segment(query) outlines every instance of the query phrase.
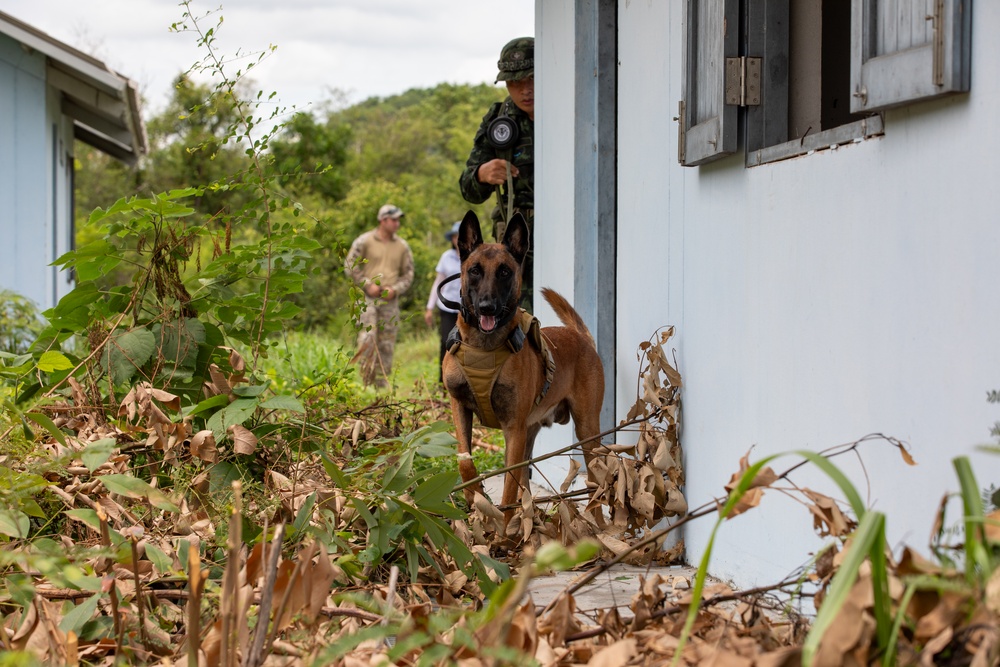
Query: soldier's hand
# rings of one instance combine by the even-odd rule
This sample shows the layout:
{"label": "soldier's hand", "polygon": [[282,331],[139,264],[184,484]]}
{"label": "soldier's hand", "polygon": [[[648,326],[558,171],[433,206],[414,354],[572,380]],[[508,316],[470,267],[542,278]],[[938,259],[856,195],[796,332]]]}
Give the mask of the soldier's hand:
{"label": "soldier's hand", "polygon": [[433,309],[426,309],[424,314],[424,318],[426,323],[428,327],[432,327],[433,323]]}
{"label": "soldier's hand", "polygon": [[[477,171],[477,178],[480,182],[495,185],[503,184],[507,178],[507,161],[499,158],[496,158],[480,165]],[[516,166],[510,165],[511,177],[517,177],[520,173]]]}

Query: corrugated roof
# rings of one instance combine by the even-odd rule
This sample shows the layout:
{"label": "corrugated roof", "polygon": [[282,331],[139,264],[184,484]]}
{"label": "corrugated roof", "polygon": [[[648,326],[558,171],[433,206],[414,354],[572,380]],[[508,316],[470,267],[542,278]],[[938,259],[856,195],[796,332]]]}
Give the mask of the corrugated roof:
{"label": "corrugated roof", "polygon": [[47,59],[46,82],[62,92],[62,112],[74,120],[76,138],[128,164],[134,164],[139,156],[146,153],[148,149],[145,127],[141,119],[139,97],[135,82],[111,69],[104,63],[5,13],[0,10],[0,32],[21,43],[24,47],[45,55]]}

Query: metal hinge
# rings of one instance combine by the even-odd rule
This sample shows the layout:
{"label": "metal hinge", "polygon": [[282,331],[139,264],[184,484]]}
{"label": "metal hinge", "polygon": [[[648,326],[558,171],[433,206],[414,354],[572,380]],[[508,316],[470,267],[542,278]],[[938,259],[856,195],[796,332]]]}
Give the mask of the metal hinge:
{"label": "metal hinge", "polygon": [[747,106],[755,106],[761,104],[761,79],[762,57],[738,57],[726,58],[725,65],[725,103],[730,105]]}

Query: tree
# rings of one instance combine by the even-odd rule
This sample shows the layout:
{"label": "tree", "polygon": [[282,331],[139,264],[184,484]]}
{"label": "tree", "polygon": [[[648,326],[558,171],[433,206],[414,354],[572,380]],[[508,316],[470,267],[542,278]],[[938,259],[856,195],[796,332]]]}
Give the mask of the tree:
{"label": "tree", "polygon": [[[301,295],[303,322],[310,327],[325,326],[341,332],[349,319],[351,300],[342,265],[345,248],[356,235],[375,226],[375,213],[380,205],[391,200],[408,214],[400,233],[410,243],[415,263],[415,283],[401,301],[404,317],[420,314],[441,252],[447,247],[442,234],[471,207],[486,218],[492,203],[472,207],[461,196],[457,180],[468,156],[476,130],[490,105],[506,96],[503,89],[483,84],[478,86],[443,84],[430,89],[413,89],[396,96],[369,99],[353,106],[327,111],[324,123],[326,136],[341,132],[350,139],[343,169],[350,188],[343,200],[325,199],[326,209],[312,212],[319,221],[312,233],[323,249],[318,251],[316,272]],[[307,124],[305,128],[324,134]]]}
{"label": "tree", "polygon": [[185,73],[175,79],[173,96],[164,111],[149,121],[148,130],[152,149],[143,166],[142,183],[145,192],[162,192],[186,187],[193,183],[208,185],[196,199],[195,207],[205,218],[211,219],[243,207],[248,199],[237,191],[218,187],[224,182],[229,182],[235,174],[237,179],[252,165],[244,147],[232,140],[232,128],[241,122],[234,98],[251,99],[249,80],[240,80],[235,86],[235,95],[217,94],[209,86],[196,83]]}
{"label": "tree", "polygon": [[349,178],[344,168],[348,158],[348,148],[351,136],[350,125],[334,120],[324,123],[319,123],[313,115],[298,111],[286,124],[281,135],[272,142],[271,147],[281,184],[297,194],[314,193],[331,203],[343,199],[349,188]]}

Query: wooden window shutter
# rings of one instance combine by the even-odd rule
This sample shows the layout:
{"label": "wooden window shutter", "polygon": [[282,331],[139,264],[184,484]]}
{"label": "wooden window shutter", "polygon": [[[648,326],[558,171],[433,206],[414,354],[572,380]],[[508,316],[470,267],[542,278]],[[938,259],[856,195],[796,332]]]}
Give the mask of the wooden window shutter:
{"label": "wooden window shutter", "polygon": [[739,27],[738,0],[687,0],[685,17],[684,74],[684,98],[680,105],[679,122],[679,162],[685,166],[696,166],[735,153],[737,149],[737,106],[725,104],[725,58],[738,56],[738,37]]}
{"label": "wooden window shutter", "polygon": [[952,93],[968,91],[970,84],[971,54],[971,0],[852,0],[851,113],[879,110]]}
{"label": "wooden window shutter", "polygon": [[760,104],[747,107],[746,139],[747,157],[749,162],[753,152],[765,147],[783,143],[789,139],[789,0],[748,0],[745,7],[747,26],[747,54],[762,59]]}

